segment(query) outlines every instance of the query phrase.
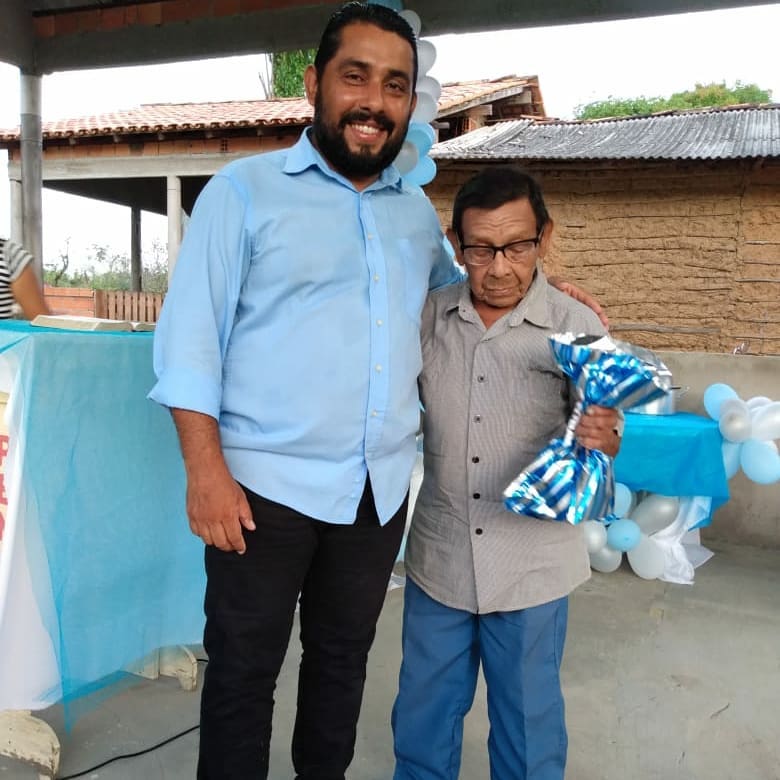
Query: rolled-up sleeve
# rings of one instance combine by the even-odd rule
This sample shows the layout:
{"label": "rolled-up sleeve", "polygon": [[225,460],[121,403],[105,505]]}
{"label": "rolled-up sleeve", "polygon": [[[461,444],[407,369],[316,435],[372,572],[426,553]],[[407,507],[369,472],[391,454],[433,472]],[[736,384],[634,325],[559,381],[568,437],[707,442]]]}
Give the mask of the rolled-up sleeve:
{"label": "rolled-up sleeve", "polygon": [[154,337],[154,369],[157,380],[149,395],[151,399],[165,406],[197,411],[219,419],[221,406],[223,361],[235,318],[239,294],[251,254],[250,239],[246,225],[247,195],[240,185],[224,174],[218,174],[210,180],[198,198],[182,243],[179,256]]}

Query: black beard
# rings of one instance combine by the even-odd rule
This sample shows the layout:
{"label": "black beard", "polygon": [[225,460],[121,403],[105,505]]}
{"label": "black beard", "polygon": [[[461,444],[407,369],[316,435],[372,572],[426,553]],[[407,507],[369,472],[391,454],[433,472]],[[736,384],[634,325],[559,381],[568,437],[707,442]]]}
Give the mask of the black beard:
{"label": "black beard", "polygon": [[[334,169],[349,179],[354,178],[367,178],[378,176],[387,166],[391,164],[401,149],[408,127],[408,119],[403,132],[394,138],[392,134],[396,126],[384,113],[375,114],[368,111],[354,111],[342,117],[335,128],[327,122],[319,93],[315,101],[315,108],[312,129],[317,148]],[[343,131],[348,123],[372,121],[388,133],[388,138],[379,151],[375,153],[370,151],[352,152],[344,140]]]}

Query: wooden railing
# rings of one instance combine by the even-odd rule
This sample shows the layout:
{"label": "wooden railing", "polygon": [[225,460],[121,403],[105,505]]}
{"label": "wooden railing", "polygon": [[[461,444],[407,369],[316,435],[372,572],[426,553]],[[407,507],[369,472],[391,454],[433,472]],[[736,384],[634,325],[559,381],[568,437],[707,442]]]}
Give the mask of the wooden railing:
{"label": "wooden railing", "polygon": [[117,291],[95,290],[95,316],[104,318],[145,322],[156,322],[159,316],[164,296],[160,293]]}

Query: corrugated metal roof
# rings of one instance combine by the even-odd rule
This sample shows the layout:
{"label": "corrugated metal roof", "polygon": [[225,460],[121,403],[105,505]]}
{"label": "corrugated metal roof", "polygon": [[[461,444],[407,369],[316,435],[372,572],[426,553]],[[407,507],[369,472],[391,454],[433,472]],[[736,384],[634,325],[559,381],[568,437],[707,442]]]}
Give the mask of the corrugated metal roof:
{"label": "corrugated metal roof", "polygon": [[[43,139],[90,137],[159,132],[174,132],[202,129],[223,129],[258,126],[291,126],[308,124],[312,118],[312,108],[304,97],[282,99],[174,104],[146,104],[135,108],[91,116],[66,119],[42,123]],[[443,85],[439,105],[440,115],[447,115],[472,106],[520,94],[532,85],[538,89],[537,77],[508,76],[500,79],[457,82]],[[0,141],[18,141],[19,127],[0,131]]]}
{"label": "corrugated metal roof", "polygon": [[760,106],[738,106],[716,109],[691,110],[605,120],[556,121],[525,119],[502,122],[479,129],[434,146],[431,151],[432,158],[443,160],[604,160],[652,159],[728,159],[774,157],[780,156],[780,103]]}

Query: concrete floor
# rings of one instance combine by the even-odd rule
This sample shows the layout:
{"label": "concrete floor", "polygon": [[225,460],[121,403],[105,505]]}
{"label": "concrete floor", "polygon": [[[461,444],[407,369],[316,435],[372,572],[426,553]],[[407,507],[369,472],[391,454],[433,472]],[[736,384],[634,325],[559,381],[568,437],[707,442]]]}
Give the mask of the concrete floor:
{"label": "concrete floor", "polygon": [[[572,596],[564,673],[570,741],[568,779],[577,780],[776,780],[780,777],[780,740],[777,727],[780,709],[780,551],[709,543],[716,555],[696,572],[696,584],[688,586],[641,580],[625,568],[611,574],[596,574]],[[61,778],[80,773],[114,756],[140,751],[198,723],[198,694],[182,692],[174,680],[162,678],[156,681],[139,680],[138,684],[110,698],[79,720],[69,734],[64,733],[59,707],[40,713],[59,733],[62,743]],[[398,671],[402,589],[389,591],[371,658],[356,755],[349,773],[350,780],[390,780],[393,766],[389,717]],[[82,776],[96,780],[193,780],[198,730],[145,755],[116,762]],[[289,742],[295,697],[297,646],[292,646],[279,681],[271,763],[271,780],[290,780]],[[474,707],[467,720],[461,780],[486,780],[489,776],[484,745],[488,731],[483,689],[479,689]],[[36,778],[34,771],[8,759],[0,759],[0,778]]]}

